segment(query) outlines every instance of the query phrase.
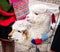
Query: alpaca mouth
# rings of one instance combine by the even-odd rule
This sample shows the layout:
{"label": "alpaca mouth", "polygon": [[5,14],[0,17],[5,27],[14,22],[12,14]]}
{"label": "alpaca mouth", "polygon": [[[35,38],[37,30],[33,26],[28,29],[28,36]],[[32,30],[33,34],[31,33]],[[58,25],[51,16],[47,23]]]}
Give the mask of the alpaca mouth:
{"label": "alpaca mouth", "polygon": [[30,23],[32,23],[32,21],[28,20],[26,20]]}
{"label": "alpaca mouth", "polygon": [[36,23],[30,20],[26,20],[30,23],[33,24],[34,24]]}

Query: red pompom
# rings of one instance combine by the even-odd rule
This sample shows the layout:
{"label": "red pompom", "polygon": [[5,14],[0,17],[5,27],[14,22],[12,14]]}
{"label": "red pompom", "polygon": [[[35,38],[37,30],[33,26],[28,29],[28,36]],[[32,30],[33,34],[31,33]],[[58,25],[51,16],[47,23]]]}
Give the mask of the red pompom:
{"label": "red pompom", "polygon": [[36,45],[41,44],[42,44],[42,39],[35,39],[35,41]]}

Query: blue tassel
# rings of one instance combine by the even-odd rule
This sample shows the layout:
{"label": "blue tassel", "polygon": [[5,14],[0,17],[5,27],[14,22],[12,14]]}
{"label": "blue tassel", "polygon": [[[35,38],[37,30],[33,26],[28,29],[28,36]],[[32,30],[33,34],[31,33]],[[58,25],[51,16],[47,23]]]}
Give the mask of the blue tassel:
{"label": "blue tassel", "polygon": [[35,40],[33,38],[31,41],[32,44],[35,44]]}
{"label": "blue tassel", "polygon": [[48,39],[48,35],[47,34],[43,34],[42,37],[43,42],[44,41]]}

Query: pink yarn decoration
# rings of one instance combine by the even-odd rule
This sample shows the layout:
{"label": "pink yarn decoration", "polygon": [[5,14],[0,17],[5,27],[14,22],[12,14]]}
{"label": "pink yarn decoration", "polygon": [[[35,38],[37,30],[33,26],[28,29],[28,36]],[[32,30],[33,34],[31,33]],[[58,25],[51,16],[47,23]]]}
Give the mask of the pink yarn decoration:
{"label": "pink yarn decoration", "polygon": [[12,0],[12,2],[18,2],[20,0]]}

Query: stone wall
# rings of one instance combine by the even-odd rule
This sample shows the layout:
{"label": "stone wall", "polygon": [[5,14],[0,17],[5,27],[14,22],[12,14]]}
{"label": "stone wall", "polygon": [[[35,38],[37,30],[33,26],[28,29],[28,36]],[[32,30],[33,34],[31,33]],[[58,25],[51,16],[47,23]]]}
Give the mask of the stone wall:
{"label": "stone wall", "polygon": [[37,0],[40,1],[47,2],[59,4],[60,6],[60,0]]}

